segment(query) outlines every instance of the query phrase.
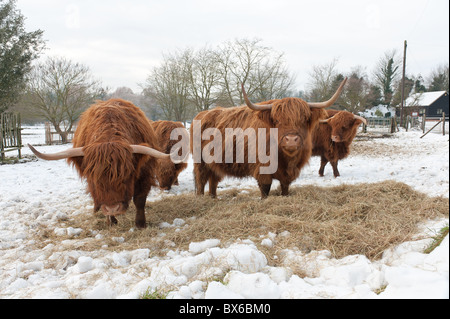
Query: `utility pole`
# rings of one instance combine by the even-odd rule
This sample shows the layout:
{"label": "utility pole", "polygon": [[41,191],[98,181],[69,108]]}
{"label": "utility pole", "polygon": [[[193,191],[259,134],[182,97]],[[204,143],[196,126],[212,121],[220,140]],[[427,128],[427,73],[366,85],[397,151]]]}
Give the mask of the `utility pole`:
{"label": "utility pole", "polygon": [[403,71],[401,89],[401,101],[400,120],[400,125],[403,126],[403,114],[404,102],[405,96],[404,98],[405,79],[406,60],[407,41],[405,39],[404,44],[404,48],[403,67]]}

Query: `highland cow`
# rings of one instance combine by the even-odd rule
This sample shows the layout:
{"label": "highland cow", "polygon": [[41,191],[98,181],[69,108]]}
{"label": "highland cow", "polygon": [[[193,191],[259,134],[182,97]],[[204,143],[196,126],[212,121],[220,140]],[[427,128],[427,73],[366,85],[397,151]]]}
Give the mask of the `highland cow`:
{"label": "highland cow", "polygon": [[81,117],[73,139],[73,148],[55,154],[42,154],[29,145],[34,154],[38,157],[45,160],[52,160],[67,159],[68,163],[74,165],[81,178],[86,179],[89,191],[94,201],[94,212],[101,210],[107,216],[109,225],[118,223],[115,216],[125,213],[132,198],[136,208],[135,225],[139,228],[146,227],[145,210],[146,198],[152,186],[156,185],[155,174],[157,167],[156,159],[168,159],[170,155],[162,153],[158,148],[156,136],[144,113],[137,107],[131,103],[120,99],[112,99],[104,102],[99,101],[84,112]]}
{"label": "highland cow", "polygon": [[[162,152],[169,154],[172,152],[172,148],[178,143],[183,142],[182,136],[178,136],[178,139],[171,139],[171,135],[174,130],[180,129],[187,134],[186,128],[184,126],[181,122],[165,121],[156,121],[151,123],[157,137],[158,145]],[[173,185],[178,185],[178,175],[187,167],[187,163],[184,162],[180,163],[175,163],[170,159],[157,159],[158,167],[156,175],[160,188],[166,190],[170,190]],[[184,140],[188,144],[182,146],[189,150],[189,138],[185,138]]]}
{"label": "highland cow", "polygon": [[325,119],[321,119],[316,129],[313,133],[313,145],[312,156],[321,156],[321,163],[319,171],[319,176],[324,177],[324,168],[329,161],[333,169],[334,178],[340,176],[338,168],[338,161],[347,157],[350,152],[350,146],[357,133],[358,127],[363,123],[367,124],[366,119],[346,111],[327,110],[327,115]]}
{"label": "highland cow", "polygon": [[[331,106],[338,99],[347,79],[345,79],[331,99],[325,102],[317,103],[309,103],[299,98],[284,98],[253,104],[248,98],[243,86],[242,90],[246,105],[237,107],[225,108],[219,107],[199,113],[194,119],[193,124],[201,123],[196,131],[196,125],[191,125],[191,149],[194,159],[194,173],[196,192],[199,196],[204,194],[205,185],[209,181],[209,194],[215,198],[218,184],[225,176],[244,177],[252,176],[257,180],[262,198],[266,198],[269,194],[273,179],[279,180],[281,185],[281,192],[285,197],[289,192],[289,186],[299,175],[302,168],[310,159],[312,148],[311,134],[318,124],[320,118],[324,118],[323,109]],[[225,136],[220,147],[222,154],[214,154],[214,161],[206,161],[204,157],[208,155],[209,144],[214,142],[205,140],[204,131],[215,135],[214,139]],[[260,157],[256,159],[254,154],[261,155],[261,147],[265,150],[263,155],[270,157],[270,161],[276,160],[276,166],[272,173],[265,173],[263,169],[267,167]],[[223,159],[228,156],[224,152],[227,148],[227,143],[232,143],[236,151],[231,157],[231,162]],[[241,132],[240,143],[243,147],[243,153],[239,154],[238,136],[226,137],[230,131],[235,132]],[[276,132],[275,140],[276,144],[275,154],[266,152],[271,149],[271,132]],[[239,156],[243,158],[242,162],[237,160]],[[266,142],[261,144],[261,139]],[[202,151],[199,156],[200,147]]]}

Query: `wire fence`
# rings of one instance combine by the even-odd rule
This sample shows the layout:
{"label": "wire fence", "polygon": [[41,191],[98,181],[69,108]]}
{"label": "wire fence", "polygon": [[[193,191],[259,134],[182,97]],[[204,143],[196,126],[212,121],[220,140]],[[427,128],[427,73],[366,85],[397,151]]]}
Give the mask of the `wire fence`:
{"label": "wire fence", "polygon": [[378,117],[374,118],[367,118],[367,125],[363,124],[362,128],[362,132],[365,133],[379,133],[383,134],[388,133],[394,133],[396,124],[395,118],[387,118]]}

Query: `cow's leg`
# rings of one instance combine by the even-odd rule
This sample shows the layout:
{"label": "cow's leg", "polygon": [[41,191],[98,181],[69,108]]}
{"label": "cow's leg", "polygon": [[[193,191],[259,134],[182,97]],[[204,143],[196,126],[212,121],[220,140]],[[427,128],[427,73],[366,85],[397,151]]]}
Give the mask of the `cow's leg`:
{"label": "cow's leg", "polygon": [[194,163],[194,174],[195,186],[196,194],[199,195],[204,195],[204,189],[209,177],[209,169],[202,163]]}
{"label": "cow's leg", "polygon": [[319,174],[322,178],[324,175],[324,169],[328,162],[328,160],[323,156],[321,156],[321,165],[319,170]]}
{"label": "cow's leg", "polygon": [[220,183],[221,178],[216,175],[217,174],[211,173],[210,177],[209,178],[209,195],[214,198],[216,198],[217,192],[217,188],[219,181]]}
{"label": "cow's leg", "polygon": [[330,161],[330,163],[333,169],[333,173],[335,178],[339,176],[340,176],[340,174],[338,168],[338,162],[337,160],[335,161]]}
{"label": "cow's leg", "polygon": [[270,191],[271,185],[272,184],[262,184],[258,183],[258,185],[260,189],[261,195],[261,199],[264,199],[268,197]]}
{"label": "cow's leg", "polygon": [[257,178],[259,188],[260,188],[261,195],[261,199],[264,199],[268,197],[270,190],[272,182],[272,178],[271,176],[263,175],[259,175]]}
{"label": "cow's leg", "polygon": [[146,227],[145,208],[145,206],[147,195],[139,194],[141,195],[134,196],[133,200],[136,207],[136,212],[135,223],[136,227],[141,229]]}
{"label": "cow's leg", "polygon": [[288,196],[289,194],[289,189],[290,183],[284,183],[280,182],[281,188],[281,195],[284,196]]}
{"label": "cow's leg", "polygon": [[140,178],[136,181],[134,191],[133,201],[136,207],[136,211],[135,224],[137,228],[141,229],[146,227],[145,208],[146,201],[148,193],[149,193],[151,188],[152,182],[151,176],[146,167],[143,167],[142,169]]}

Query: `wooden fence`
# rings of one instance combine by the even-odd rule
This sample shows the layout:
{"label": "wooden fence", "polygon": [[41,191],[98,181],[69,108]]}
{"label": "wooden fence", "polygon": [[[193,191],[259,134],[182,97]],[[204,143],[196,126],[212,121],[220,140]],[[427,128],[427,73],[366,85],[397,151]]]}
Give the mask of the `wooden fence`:
{"label": "wooden fence", "polygon": [[[61,136],[58,132],[54,131],[52,131],[52,127],[51,123],[47,122],[45,124],[45,142],[47,145],[58,144],[62,144],[63,142]],[[72,141],[75,129],[73,127],[72,131],[71,131],[67,133],[67,138],[66,142],[68,142],[68,143]]]}
{"label": "wooden fence", "polygon": [[21,157],[22,140],[21,133],[21,121],[20,114],[12,113],[2,113],[0,116],[0,145],[1,161],[3,162],[5,159],[5,153],[12,151],[18,151],[19,160]]}
{"label": "wooden fence", "polygon": [[422,129],[424,134],[419,138],[423,138],[425,136],[434,129],[440,124],[442,124],[441,130],[440,130],[445,137],[446,129],[446,121],[445,112],[443,112],[442,118],[438,120],[435,120],[436,123],[426,132],[425,133],[427,120],[425,116],[423,118]]}

